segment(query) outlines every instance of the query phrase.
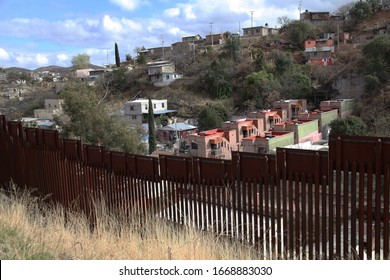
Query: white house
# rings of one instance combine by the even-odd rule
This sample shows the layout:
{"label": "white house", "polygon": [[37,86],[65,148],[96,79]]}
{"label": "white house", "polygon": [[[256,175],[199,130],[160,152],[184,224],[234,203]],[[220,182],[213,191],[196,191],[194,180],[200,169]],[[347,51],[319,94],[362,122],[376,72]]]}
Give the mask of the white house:
{"label": "white house", "polygon": [[[131,124],[141,124],[148,121],[149,99],[137,99],[137,100],[126,102],[124,105],[124,114],[129,120]],[[161,100],[152,99],[153,108],[153,112],[155,116],[159,116],[176,112],[176,110],[168,110],[167,99]]]}
{"label": "white house", "polygon": [[147,63],[147,66],[149,78],[153,85],[158,86],[164,86],[168,85],[177,79],[183,78],[182,77],[182,75],[176,72],[174,64],[168,61],[158,61],[154,62],[151,62]]}
{"label": "white house", "polygon": [[48,120],[53,120],[54,116],[57,116],[63,113],[62,105],[63,101],[62,99],[45,99],[45,109],[38,109],[34,110],[34,117],[43,120],[41,119]]}

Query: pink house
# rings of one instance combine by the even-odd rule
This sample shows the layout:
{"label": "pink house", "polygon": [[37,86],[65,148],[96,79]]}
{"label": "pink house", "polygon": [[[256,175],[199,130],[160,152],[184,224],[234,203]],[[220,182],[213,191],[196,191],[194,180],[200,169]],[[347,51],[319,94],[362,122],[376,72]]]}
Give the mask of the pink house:
{"label": "pink house", "polygon": [[274,125],[286,120],[287,116],[287,111],[285,110],[261,110],[263,111],[252,112],[247,115],[251,118],[254,118],[262,120],[262,128],[260,128],[261,123],[260,125],[259,123],[259,132],[269,131],[269,130],[273,128]]}
{"label": "pink house", "polygon": [[212,158],[231,159],[231,151],[238,151],[238,144],[236,141],[237,138],[235,129],[212,129],[214,130],[205,131],[195,134],[189,135],[189,139],[190,151],[191,156]]}
{"label": "pink house", "polygon": [[224,122],[222,125],[222,129],[231,130],[235,130],[236,132],[236,143],[241,143],[242,139],[245,138],[255,135],[259,135],[260,133],[264,131],[263,128],[263,124],[264,120],[261,118],[244,118],[246,119],[242,119],[233,121]]}

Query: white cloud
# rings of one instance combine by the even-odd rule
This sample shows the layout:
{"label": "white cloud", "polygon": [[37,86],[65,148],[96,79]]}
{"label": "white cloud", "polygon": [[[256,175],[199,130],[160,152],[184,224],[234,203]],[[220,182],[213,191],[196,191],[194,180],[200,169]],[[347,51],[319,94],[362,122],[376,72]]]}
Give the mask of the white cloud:
{"label": "white cloud", "polygon": [[180,15],[180,9],[178,8],[169,8],[171,9],[167,9],[163,12],[164,14],[165,15],[169,17],[175,17]]}
{"label": "white cloud", "polygon": [[10,60],[10,55],[5,49],[1,48],[0,49],[0,60],[6,61]]}
{"label": "white cloud", "polygon": [[122,17],[121,22],[124,26],[125,27],[129,27],[130,29],[139,31],[142,30],[142,24],[136,22],[132,20],[124,18],[123,19]]}
{"label": "white cloud", "polygon": [[177,36],[183,33],[180,29],[181,28],[175,27],[171,28],[170,28],[168,32],[170,34],[174,36]]}
{"label": "white cloud", "polygon": [[164,21],[157,19],[150,19],[148,25],[147,30],[151,33],[152,33],[156,30],[159,30],[165,32],[165,29],[167,25]]}
{"label": "white cloud", "polygon": [[197,18],[193,10],[193,6],[191,5],[187,5],[184,9],[184,11],[186,19],[191,20],[195,19]]}
{"label": "white cloud", "polygon": [[68,60],[69,60],[69,56],[63,53],[57,55],[57,60],[60,62],[64,62]]}
{"label": "white cloud", "polygon": [[33,59],[32,58],[27,56],[23,54],[22,54],[20,55],[19,55],[15,58],[17,62],[21,65],[27,65],[33,61]]}
{"label": "white cloud", "polygon": [[45,55],[39,53],[37,54],[36,54],[35,58],[35,62],[39,65],[43,66],[44,65],[48,65],[49,61],[48,57]]}
{"label": "white cloud", "polygon": [[137,8],[139,4],[139,0],[110,0],[113,4],[117,5],[123,9],[125,10],[129,10],[129,11],[133,10]]}
{"label": "white cloud", "polygon": [[122,31],[123,30],[122,27],[121,23],[116,19],[115,18],[111,18],[109,15],[105,15],[103,18],[103,26],[107,31],[112,32],[118,33]]}

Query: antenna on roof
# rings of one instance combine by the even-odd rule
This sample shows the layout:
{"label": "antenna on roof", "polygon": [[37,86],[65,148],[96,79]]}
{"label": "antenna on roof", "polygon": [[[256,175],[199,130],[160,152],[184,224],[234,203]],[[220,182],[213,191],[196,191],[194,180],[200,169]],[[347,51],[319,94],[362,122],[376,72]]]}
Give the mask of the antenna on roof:
{"label": "antenna on roof", "polygon": [[299,13],[300,16],[301,14],[301,12],[302,0],[300,0],[299,3],[298,7]]}
{"label": "antenna on roof", "polygon": [[250,11],[251,15],[251,27],[253,27],[253,15],[254,11]]}

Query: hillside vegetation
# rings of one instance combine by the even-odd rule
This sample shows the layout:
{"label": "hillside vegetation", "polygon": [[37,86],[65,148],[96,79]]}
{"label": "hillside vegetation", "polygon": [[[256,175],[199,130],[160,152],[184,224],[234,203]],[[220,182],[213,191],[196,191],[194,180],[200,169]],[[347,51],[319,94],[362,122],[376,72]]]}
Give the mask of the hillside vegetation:
{"label": "hillside vegetation", "polygon": [[60,206],[48,206],[44,200],[35,198],[28,193],[14,190],[10,193],[0,191],[0,260],[49,260],[53,259],[62,260],[171,260],[233,260],[258,259],[262,257],[251,248],[235,242],[231,242],[224,238],[189,227],[173,226],[166,221],[151,217],[141,219],[136,216],[127,220],[124,215],[118,216],[108,212],[103,204],[97,203],[95,210],[96,220],[95,227],[91,230],[90,223],[86,217],[74,211],[66,211]]}

